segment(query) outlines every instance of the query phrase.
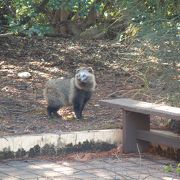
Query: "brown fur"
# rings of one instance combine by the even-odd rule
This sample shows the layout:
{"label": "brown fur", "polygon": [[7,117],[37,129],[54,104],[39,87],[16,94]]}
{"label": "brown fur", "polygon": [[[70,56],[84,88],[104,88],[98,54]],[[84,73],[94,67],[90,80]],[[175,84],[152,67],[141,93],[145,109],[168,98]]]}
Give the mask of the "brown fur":
{"label": "brown fur", "polygon": [[78,72],[85,70],[83,69],[85,68],[81,68],[79,69],[78,69],[76,74],[74,78],[68,79],[52,79],[47,82],[44,91],[44,96],[47,102],[48,106],[49,107],[56,108],[58,109],[64,106],[67,106],[74,105],[73,102],[75,96],[77,97],[78,95],[76,89],[76,88],[86,92],[88,92],[91,94],[95,89],[96,83],[94,74],[92,69],[88,69],[88,73],[90,70],[90,75],[86,83],[83,83],[78,80]]}

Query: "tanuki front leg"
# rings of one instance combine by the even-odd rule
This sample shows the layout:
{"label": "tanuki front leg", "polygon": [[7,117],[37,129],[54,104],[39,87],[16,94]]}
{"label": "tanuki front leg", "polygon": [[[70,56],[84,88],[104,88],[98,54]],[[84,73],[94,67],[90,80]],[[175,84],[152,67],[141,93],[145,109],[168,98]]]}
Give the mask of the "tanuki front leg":
{"label": "tanuki front leg", "polygon": [[77,119],[82,119],[82,113],[83,107],[78,101],[76,104],[75,102],[73,106],[75,114]]}

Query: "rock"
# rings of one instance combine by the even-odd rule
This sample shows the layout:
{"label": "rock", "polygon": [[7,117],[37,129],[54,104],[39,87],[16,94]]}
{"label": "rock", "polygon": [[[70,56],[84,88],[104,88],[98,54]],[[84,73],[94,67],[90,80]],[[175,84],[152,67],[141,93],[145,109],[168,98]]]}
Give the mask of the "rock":
{"label": "rock", "polygon": [[100,105],[99,104],[95,104],[94,107],[99,107]]}
{"label": "rock", "polygon": [[30,76],[32,75],[28,72],[20,72],[19,74],[18,72],[18,77],[25,79],[32,77]]}

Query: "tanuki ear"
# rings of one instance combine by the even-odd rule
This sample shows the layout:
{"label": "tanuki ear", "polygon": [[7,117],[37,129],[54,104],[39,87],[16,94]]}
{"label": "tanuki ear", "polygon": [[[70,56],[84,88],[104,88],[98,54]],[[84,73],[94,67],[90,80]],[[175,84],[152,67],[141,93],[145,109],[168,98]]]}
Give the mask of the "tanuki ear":
{"label": "tanuki ear", "polygon": [[92,67],[87,67],[87,69],[90,73],[94,73],[94,71]]}

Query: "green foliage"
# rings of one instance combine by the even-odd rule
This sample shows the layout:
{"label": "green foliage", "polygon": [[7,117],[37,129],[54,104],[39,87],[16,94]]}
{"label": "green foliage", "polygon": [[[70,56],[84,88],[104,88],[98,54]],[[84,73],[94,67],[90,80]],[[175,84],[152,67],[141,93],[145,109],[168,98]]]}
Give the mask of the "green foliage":
{"label": "green foliage", "polygon": [[[10,31],[16,34],[22,33],[27,35],[31,36],[34,34],[41,36],[51,31],[52,30],[48,24],[47,17],[42,13],[38,13],[36,9],[38,4],[42,1],[38,0],[35,0],[37,1],[31,0],[27,0],[29,1],[23,0],[13,0],[10,5],[9,8],[9,9],[4,16],[8,22],[9,26],[9,31]],[[7,6],[7,4],[3,5],[6,6]]]}
{"label": "green foliage", "polygon": [[[132,34],[134,34],[135,40],[138,39],[138,42],[134,43],[134,47],[138,48],[142,51],[137,57],[138,61],[135,66],[139,66],[139,63],[147,62],[148,66],[142,69],[149,68],[149,66],[156,67],[154,77],[154,81],[158,81],[164,84],[164,89],[166,93],[166,100],[172,105],[179,106],[180,95],[179,91],[178,72],[178,66],[180,54],[179,48],[180,32],[180,7],[177,0],[168,0],[164,1],[160,0],[145,0],[147,1],[139,0],[132,0],[128,1],[122,1],[119,5],[123,9],[125,7],[129,22],[129,27],[127,28],[131,31],[126,31],[124,34],[120,33],[119,40],[130,39],[132,40],[133,38]],[[137,29],[136,33],[131,33],[136,31],[134,30]],[[149,79],[153,80],[151,76]],[[137,61],[134,58],[133,61]]]}
{"label": "green foliage", "polygon": [[167,33],[174,33],[174,35],[180,34],[177,27],[178,26],[178,21],[180,18],[180,16],[178,12],[180,12],[180,6],[178,6],[177,0],[168,0],[164,1],[158,0],[145,0],[147,1],[141,0],[125,0],[123,1],[117,2],[118,7],[120,8],[123,13],[124,13],[124,11],[128,14],[129,18],[130,23],[131,22],[141,30],[139,34],[141,36],[142,36],[149,33],[150,32],[158,34],[156,35]]}
{"label": "green foliage", "polygon": [[55,10],[62,9],[69,10],[71,12],[79,14],[77,15],[81,17],[86,17],[92,6],[93,4],[95,7],[97,12],[102,12],[102,8],[104,3],[101,3],[104,1],[100,2],[96,2],[95,4],[95,0],[65,0],[67,1],[59,0],[50,0],[48,4],[48,8],[51,10]]}
{"label": "green foliage", "polygon": [[[49,12],[61,9],[65,9],[83,19],[85,19],[92,7],[95,7],[96,12],[98,12],[99,16],[103,17],[102,20],[111,19],[117,20],[120,16],[128,16],[131,26],[128,31],[124,32],[124,34],[120,34],[121,41],[125,36],[125,39],[132,36],[137,35],[142,35],[146,34],[151,31],[155,34],[162,33],[167,33],[167,28],[169,33],[180,36],[178,20],[180,17],[178,16],[179,8],[177,4],[177,0],[168,0],[164,1],[160,0],[124,0],[120,1],[114,0],[113,1],[107,0],[57,0],[49,0],[45,5],[42,12],[38,12],[37,7],[45,0],[18,0],[6,1],[0,0],[0,9],[3,9],[3,15],[8,21],[9,26],[9,30],[16,33],[21,32],[26,32],[30,30],[30,32],[25,34],[32,34],[32,32],[36,33],[37,35],[41,35],[50,30],[51,32],[50,23],[48,17],[48,12]],[[73,18],[70,20],[74,20]],[[49,28],[46,27],[49,26]]]}
{"label": "green foliage", "polygon": [[166,173],[173,172],[173,168],[171,164],[169,165],[164,166],[164,170]]}
{"label": "green foliage", "polygon": [[173,172],[175,171],[178,176],[180,176],[180,164],[179,162],[175,168],[173,168],[173,166],[171,164],[164,166],[164,172],[168,173]]}
{"label": "green foliage", "polygon": [[52,10],[57,10],[61,8],[65,8],[65,10],[68,6],[67,1],[59,0],[50,0],[48,3],[48,7]]}
{"label": "green foliage", "polygon": [[[78,16],[83,18],[87,16],[92,6],[95,1],[93,0],[64,0],[66,1],[60,0],[49,0],[45,7],[43,7],[43,12],[38,12],[37,9],[38,5],[39,5],[44,1],[42,0],[13,0],[10,5],[10,9],[13,10],[11,13],[9,10],[5,12],[4,17],[8,20],[9,28],[10,31],[16,33],[24,33],[30,35],[34,33],[41,36],[41,35],[45,34],[50,31],[52,31],[52,28],[48,25],[50,24],[48,18],[48,12],[55,10],[63,9],[68,10],[73,13],[78,14]],[[101,3],[96,3],[95,6],[97,11],[100,11],[101,7]],[[8,5],[7,4],[1,0],[0,3],[0,7],[4,7]],[[21,22],[25,20],[25,24]],[[27,21],[26,23],[26,19],[28,19]]]}
{"label": "green foliage", "polygon": [[41,24],[35,24],[37,25],[32,25],[31,29],[30,27],[28,31],[27,30],[27,35],[31,37],[32,35],[37,34],[39,36],[44,36],[46,34],[54,32],[53,31],[53,30],[50,26]]}
{"label": "green foliage", "polygon": [[180,177],[180,163],[179,163],[176,168],[176,172],[178,176],[179,175]]}

